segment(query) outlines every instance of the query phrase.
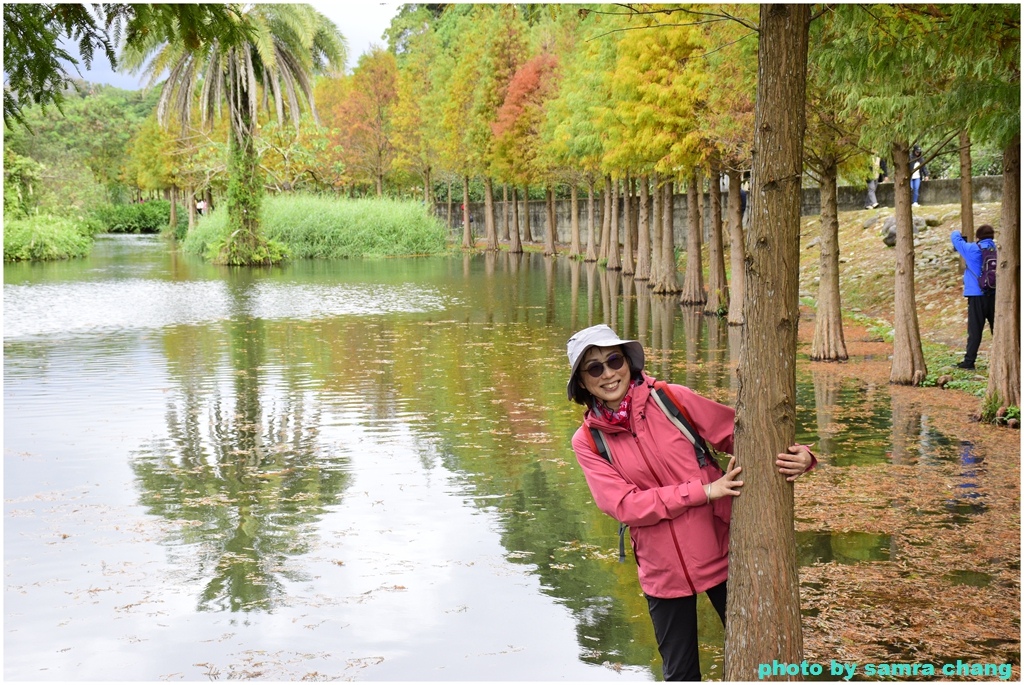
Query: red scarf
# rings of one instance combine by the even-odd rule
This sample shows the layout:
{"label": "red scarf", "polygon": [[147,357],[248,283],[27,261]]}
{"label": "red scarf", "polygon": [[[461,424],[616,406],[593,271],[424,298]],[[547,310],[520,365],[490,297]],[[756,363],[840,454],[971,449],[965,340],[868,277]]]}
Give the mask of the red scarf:
{"label": "red scarf", "polygon": [[629,387],[617,410],[613,411],[606,406],[604,402],[595,398],[594,405],[599,415],[610,424],[629,428],[630,422],[630,409],[632,401],[632,390],[639,383],[635,379],[630,382]]}

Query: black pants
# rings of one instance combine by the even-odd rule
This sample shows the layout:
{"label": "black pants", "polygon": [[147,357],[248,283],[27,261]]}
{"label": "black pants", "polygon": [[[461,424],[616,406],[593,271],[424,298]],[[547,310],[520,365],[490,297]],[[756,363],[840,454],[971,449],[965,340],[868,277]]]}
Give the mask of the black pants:
{"label": "black pants", "polygon": [[[666,599],[646,596],[663,665],[664,681],[701,681],[697,632],[697,595]],[[727,580],[707,590],[707,594],[724,625],[727,595]]]}
{"label": "black pants", "polygon": [[981,342],[984,326],[987,321],[991,332],[994,330],[995,296],[994,291],[993,294],[967,297],[968,303],[968,333],[967,348],[965,353],[964,362],[972,364],[976,361],[977,353]]}

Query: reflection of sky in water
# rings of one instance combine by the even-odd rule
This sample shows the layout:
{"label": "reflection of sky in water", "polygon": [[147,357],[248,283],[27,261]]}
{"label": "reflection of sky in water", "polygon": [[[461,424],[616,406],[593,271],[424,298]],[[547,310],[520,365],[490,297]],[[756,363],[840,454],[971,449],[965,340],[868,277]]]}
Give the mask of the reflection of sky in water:
{"label": "reflection of sky in water", "polygon": [[6,284],[4,288],[4,339],[119,330],[157,328],[174,324],[195,324],[242,316],[269,319],[289,318],[310,319],[332,316],[427,312],[444,309],[445,301],[437,291],[412,285],[360,284],[324,285],[264,282],[255,284],[240,297],[233,296],[227,285],[220,281],[173,282],[130,278],[122,280],[28,285]]}

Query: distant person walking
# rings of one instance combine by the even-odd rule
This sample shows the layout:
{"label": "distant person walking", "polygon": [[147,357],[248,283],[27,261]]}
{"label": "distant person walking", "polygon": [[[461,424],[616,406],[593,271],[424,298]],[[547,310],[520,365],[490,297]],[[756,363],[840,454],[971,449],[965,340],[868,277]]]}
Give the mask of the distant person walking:
{"label": "distant person walking", "polygon": [[964,360],[956,366],[963,369],[974,369],[985,323],[988,322],[991,334],[994,330],[995,296],[995,272],[997,261],[997,253],[993,227],[987,224],[979,227],[976,232],[977,243],[967,242],[962,236],[960,231],[954,230],[951,235],[952,244],[965,261],[966,267],[963,276],[963,295],[968,299],[968,332],[967,345]]}
{"label": "distant person walking", "polygon": [[920,206],[918,200],[922,179],[926,181],[929,180],[927,168],[923,162],[922,150],[918,145],[914,145],[911,154],[910,158],[912,201],[912,206],[916,207]]}
{"label": "distant person walking", "polygon": [[888,180],[886,173],[885,162],[879,156],[872,156],[867,179],[867,192],[865,208],[870,209],[878,207],[878,203],[876,195],[878,184]]}

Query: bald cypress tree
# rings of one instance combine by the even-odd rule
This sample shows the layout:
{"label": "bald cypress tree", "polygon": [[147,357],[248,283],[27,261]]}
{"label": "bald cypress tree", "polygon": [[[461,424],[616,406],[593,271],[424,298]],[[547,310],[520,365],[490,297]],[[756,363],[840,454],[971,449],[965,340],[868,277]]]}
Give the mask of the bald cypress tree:
{"label": "bald cypress tree", "polygon": [[739,384],[736,409],[735,452],[743,469],[744,495],[734,500],[731,527],[725,663],[725,680],[756,680],[759,665],[774,660],[798,664],[802,658],[802,634],[793,515],[793,485],[777,473],[774,457],[793,443],[796,427],[796,347],[799,316],[799,245],[806,72],[810,13],[808,5],[762,5],[760,10],[758,81],[755,114],[754,163],[751,194],[752,222],[746,238],[746,306],[738,374]]}

